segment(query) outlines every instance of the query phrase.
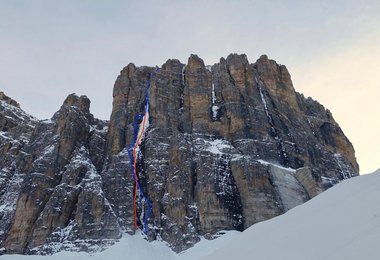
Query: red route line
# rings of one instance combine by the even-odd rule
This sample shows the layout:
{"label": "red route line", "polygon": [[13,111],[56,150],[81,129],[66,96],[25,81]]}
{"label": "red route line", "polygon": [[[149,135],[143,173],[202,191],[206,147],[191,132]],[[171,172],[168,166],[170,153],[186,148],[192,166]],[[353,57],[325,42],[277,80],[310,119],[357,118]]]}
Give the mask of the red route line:
{"label": "red route line", "polygon": [[144,133],[145,129],[146,115],[146,111],[144,111],[144,113],[142,125],[142,130],[140,134],[137,139],[133,149],[134,163],[134,173],[135,179],[134,198],[134,227],[136,231],[138,229],[137,218],[137,197],[138,181],[138,177],[136,172],[136,168],[137,160],[136,151],[139,145],[141,139]]}

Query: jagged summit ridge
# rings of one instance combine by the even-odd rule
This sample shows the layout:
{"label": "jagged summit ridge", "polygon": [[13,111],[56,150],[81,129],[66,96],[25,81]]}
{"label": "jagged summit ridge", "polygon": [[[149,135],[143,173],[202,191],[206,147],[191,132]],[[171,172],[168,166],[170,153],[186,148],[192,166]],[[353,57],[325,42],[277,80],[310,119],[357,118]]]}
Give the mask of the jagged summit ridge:
{"label": "jagged summit ridge", "polygon": [[[149,123],[139,148],[136,166],[142,191],[152,203],[152,211],[147,223],[147,238],[151,240],[160,238],[168,242],[175,251],[181,251],[199,241],[199,236],[211,237],[220,230],[243,230],[255,223],[277,216],[315,196],[343,179],[359,175],[353,147],[329,112],[319,103],[296,92],[287,68],[264,55],[251,65],[245,55],[232,54],[209,67],[196,55],[191,55],[186,65],[175,59],[170,59],[159,68],[135,66],[132,62],[123,68],[116,80],[113,91],[113,108],[109,121],[97,120],[90,112],[90,101],[86,96],[69,95],[51,121],[38,121],[18,108],[9,105],[9,99],[2,98],[0,109],[0,171],[1,205],[5,205],[0,213],[0,243],[4,253],[49,253],[67,249],[93,251],[108,245],[120,237],[123,232],[134,233],[133,210],[134,181],[127,149],[133,144],[135,116],[144,112],[148,90]],[[137,210],[138,224],[141,228],[148,208],[139,196]],[[157,71],[152,79],[151,73]]]}

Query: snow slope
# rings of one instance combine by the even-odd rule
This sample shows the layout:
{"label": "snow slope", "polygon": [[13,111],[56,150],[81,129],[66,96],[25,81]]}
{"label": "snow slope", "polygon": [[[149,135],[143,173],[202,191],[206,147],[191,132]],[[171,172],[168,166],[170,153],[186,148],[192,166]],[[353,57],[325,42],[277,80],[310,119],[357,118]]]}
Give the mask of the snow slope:
{"label": "snow slope", "polygon": [[376,260],[380,259],[380,169],[375,173],[357,177],[347,180],[337,185],[308,202],[289,211],[285,214],[274,219],[257,224],[243,232],[228,232],[220,238],[210,241],[204,239],[193,247],[180,255],[176,255],[162,242],[157,241],[149,243],[140,235],[131,236],[125,235],[120,242],[103,252],[92,255],[85,253],[62,252],[51,256],[28,256],[12,255],[0,256],[5,260],[34,260],[41,259],[45,260],[88,259],[95,260],[118,259],[129,259],[140,260],[151,259],[164,260],[227,259],[280,260],[284,259],[299,260],[341,260]]}
{"label": "snow slope", "polygon": [[207,240],[202,238],[200,243],[184,252],[178,255],[171,250],[165,243],[160,241],[148,242],[140,234],[132,236],[130,235],[125,235],[120,242],[111,247],[107,250],[96,254],[90,255],[88,253],[62,252],[53,255],[45,256],[40,256],[32,255],[34,256],[16,255],[4,255],[0,257],[1,260],[69,260],[73,259],[96,260],[115,260],[122,259],[145,260],[155,259],[156,260],[192,260],[199,259],[204,256],[211,253],[219,248],[221,248],[232,241],[236,237],[242,233],[235,231],[228,231],[226,234],[214,240]]}
{"label": "snow slope", "polygon": [[352,260],[380,260],[380,170],[374,173],[346,180],[306,203],[293,209],[281,216],[268,221],[257,224],[246,230],[224,247],[201,259],[244,259],[273,260],[283,259],[302,260]]}

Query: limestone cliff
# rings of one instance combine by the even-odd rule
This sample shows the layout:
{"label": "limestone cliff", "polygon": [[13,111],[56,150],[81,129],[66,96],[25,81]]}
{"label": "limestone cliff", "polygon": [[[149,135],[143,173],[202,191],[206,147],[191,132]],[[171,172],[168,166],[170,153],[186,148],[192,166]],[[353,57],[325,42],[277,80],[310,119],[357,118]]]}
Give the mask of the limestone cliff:
{"label": "limestone cliff", "polygon": [[[359,175],[353,147],[329,112],[319,103],[296,92],[287,69],[264,55],[251,65],[245,55],[232,54],[212,66],[206,66],[198,56],[191,55],[186,65],[176,60],[169,60],[159,68],[137,67],[131,63],[120,72],[113,89],[113,110],[109,121],[97,120],[90,112],[90,101],[84,96],[69,95],[58,112],[49,120],[38,120],[21,110],[19,104],[0,91],[0,244],[3,253],[45,254],[63,250],[94,251],[105,247],[119,238],[123,232],[134,233],[133,216],[137,215],[137,224],[142,229],[146,218],[146,235],[149,240],[161,238],[169,243],[175,251],[184,250],[198,241],[201,235],[210,238],[219,231],[231,229],[243,230],[255,223],[277,216],[315,196],[344,179]],[[148,122],[136,156],[136,171],[141,191],[153,205],[151,209],[142,196],[137,196],[137,212],[133,207],[135,183],[128,153],[136,138],[135,128],[142,124],[139,120],[134,128],[135,115],[149,113]],[[149,111],[145,111],[148,100]]]}

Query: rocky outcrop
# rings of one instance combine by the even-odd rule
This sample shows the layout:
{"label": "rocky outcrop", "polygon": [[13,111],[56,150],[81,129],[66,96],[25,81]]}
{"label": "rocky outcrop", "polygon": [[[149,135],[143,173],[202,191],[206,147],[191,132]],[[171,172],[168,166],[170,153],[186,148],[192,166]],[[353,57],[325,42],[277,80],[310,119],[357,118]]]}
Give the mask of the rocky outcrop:
{"label": "rocky outcrop", "polygon": [[6,103],[16,107],[19,108],[20,108],[20,105],[14,100],[6,95],[5,94],[4,92],[0,91],[0,100]]}
{"label": "rocky outcrop", "polygon": [[[113,94],[113,109],[109,122],[96,119],[90,113],[90,101],[84,96],[69,95],[58,112],[50,120],[40,121],[28,115],[20,109],[18,103],[0,93],[0,186],[1,190],[0,241],[4,253],[50,253],[62,250],[77,250],[92,251],[103,248],[117,240],[123,232],[134,233],[133,210],[134,179],[128,152],[135,139],[134,123],[136,114],[149,115],[149,123],[139,147],[136,159],[136,169],[141,190],[153,205],[151,209],[142,195],[137,198],[137,215],[139,228],[145,229],[148,240],[163,239],[176,251],[184,250],[198,241],[201,235],[210,238],[220,230],[243,230],[256,223],[277,216],[315,196],[344,179],[359,175],[353,147],[329,112],[319,103],[296,92],[287,69],[264,55],[251,65],[245,55],[232,54],[212,66],[206,66],[198,56],[191,55],[186,65],[176,60],[169,60],[159,68],[137,67],[131,63],[122,70],[115,83]],[[146,97],[150,110],[146,111]],[[138,119],[135,128],[142,124]]]}
{"label": "rocky outcrop", "polygon": [[[1,220],[3,225],[4,238],[1,242],[7,253],[22,253],[37,252],[36,247],[45,247],[47,252],[71,247],[70,241],[74,242],[80,239],[86,239],[87,246],[101,244],[102,239],[115,238],[121,235],[117,219],[102,191],[102,179],[98,172],[102,167],[104,152],[106,127],[106,122],[95,120],[89,112],[90,101],[84,96],[69,95],[60,110],[53,116],[52,120],[38,121],[34,119],[29,121],[21,121],[21,125],[15,126],[22,128],[28,136],[23,140],[23,146],[18,155],[10,160],[15,160],[14,167],[3,168],[2,172],[11,168],[15,173],[9,174],[18,184],[15,188],[12,182],[4,184],[3,192],[15,194],[6,204],[9,211]],[[8,113],[13,110],[14,119],[27,118],[22,110],[5,106],[1,113]],[[3,134],[12,136],[14,127]],[[18,140],[9,139],[12,145],[17,144]],[[56,247],[62,240],[66,243]],[[7,220],[5,216],[13,216]]]}

